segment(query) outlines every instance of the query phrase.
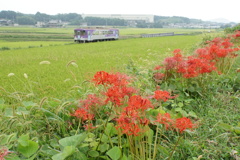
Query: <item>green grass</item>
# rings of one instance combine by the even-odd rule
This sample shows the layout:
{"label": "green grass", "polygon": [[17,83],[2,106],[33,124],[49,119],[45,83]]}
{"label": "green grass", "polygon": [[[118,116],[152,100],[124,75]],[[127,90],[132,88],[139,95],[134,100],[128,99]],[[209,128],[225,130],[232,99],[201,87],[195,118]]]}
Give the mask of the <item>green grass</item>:
{"label": "green grass", "polygon": [[[27,158],[22,155],[27,151],[22,149],[19,146],[30,140],[26,139],[26,135],[30,136],[31,144],[39,144],[39,151],[36,147],[36,159],[48,159],[61,150],[59,143],[60,139],[84,132],[84,130],[78,128],[77,120],[71,117],[69,113],[79,104],[75,102],[89,94],[100,90],[97,88],[93,88],[87,80],[91,79],[97,70],[114,71],[131,73],[137,80],[132,83],[141,90],[141,93],[148,95],[155,90],[155,84],[153,84],[151,71],[154,66],[161,63],[164,58],[170,56],[173,50],[178,48],[182,50],[187,54],[192,54],[192,51],[198,47],[202,40],[207,40],[211,38],[212,34],[207,35],[197,35],[165,37],[145,38],[136,38],[114,41],[80,44],[72,44],[66,45],[65,41],[61,42],[57,41],[39,41],[11,42],[4,40],[0,40],[0,131],[0,140],[8,140],[6,141],[0,141],[0,146],[5,145],[12,151],[20,157]],[[184,133],[182,139],[177,147],[176,151],[173,155],[173,159],[192,160],[202,159],[225,160],[234,160],[239,158],[240,149],[239,136],[231,129],[239,124],[240,115],[239,98],[239,79],[240,74],[235,71],[239,68],[240,62],[238,57],[232,71],[227,75],[218,75],[211,77],[211,82],[206,85],[210,88],[207,92],[207,96],[192,96],[187,94],[180,88],[175,88],[181,95],[174,100],[164,103],[163,108],[174,113],[180,108],[187,113],[194,112],[197,116],[191,118],[199,123],[198,127],[192,132]],[[32,34],[36,33],[49,35],[54,33],[59,34],[70,34],[71,29],[49,29],[27,28],[4,28],[0,27],[0,35],[5,30],[9,29],[9,33],[19,33],[28,32]],[[122,34],[125,35],[160,32],[171,32],[167,29],[122,29]],[[162,141],[166,148],[171,150],[175,143],[177,134]],[[96,137],[102,133],[101,129],[96,132],[91,133],[93,137],[88,139],[88,143],[94,146],[99,142],[99,137]],[[132,61],[134,69],[125,70]],[[175,31],[181,33],[187,32],[189,33],[193,30],[179,30]],[[80,151],[86,154],[89,158],[86,147]],[[43,61],[49,61],[51,64],[39,64]],[[8,50],[1,50],[2,46],[10,49]],[[14,76],[10,76],[9,73],[14,73]],[[94,151],[93,149],[89,147],[89,151]],[[25,138],[19,139],[24,134]],[[98,120],[101,126],[102,120]],[[110,137],[114,141],[116,137]],[[28,40],[24,36],[23,39]]]}
{"label": "green grass", "polygon": [[70,44],[67,40],[66,42],[62,41],[28,41],[14,42],[2,41],[0,44],[0,50],[4,47],[8,47],[10,49],[21,49],[26,48],[43,47],[50,46],[61,45]]}
{"label": "green grass", "polygon": [[[20,42],[19,44],[29,45],[33,46],[39,43],[44,45],[40,48],[29,48],[18,50],[9,50],[0,52],[1,60],[0,58],[1,76],[0,84],[2,88],[11,93],[16,91],[20,91],[26,93],[30,92],[28,87],[25,86],[26,80],[23,76],[24,72],[28,75],[28,79],[31,83],[32,91],[38,97],[50,96],[57,97],[61,97],[66,95],[66,91],[75,85],[80,85],[82,81],[92,76],[97,71],[101,70],[112,71],[110,70],[119,71],[123,71],[125,66],[132,60],[139,65],[151,67],[158,62],[162,61],[162,59],[171,53],[174,49],[179,48],[183,50],[188,50],[196,44],[200,42],[202,37],[200,36],[177,36],[173,37],[165,37],[138,39],[133,39],[114,41],[94,43],[51,46],[51,43],[46,42],[48,46],[43,43],[37,42],[29,42],[31,43]],[[70,61],[74,61],[78,66],[77,68],[72,65],[66,66]],[[49,61],[51,65],[40,65],[40,61]],[[14,77],[8,77],[8,73],[15,73]],[[56,42],[52,44],[57,44]]]}

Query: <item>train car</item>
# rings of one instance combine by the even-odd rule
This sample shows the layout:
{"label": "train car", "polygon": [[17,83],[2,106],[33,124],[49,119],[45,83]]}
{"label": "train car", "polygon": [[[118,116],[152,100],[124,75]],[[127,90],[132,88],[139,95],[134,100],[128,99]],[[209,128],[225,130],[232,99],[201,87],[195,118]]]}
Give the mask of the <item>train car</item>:
{"label": "train car", "polygon": [[78,29],[74,29],[74,41],[77,42],[81,43],[90,42],[98,41],[113,40],[117,40],[119,37],[119,30],[117,29],[98,28],[89,28],[83,29],[85,28],[80,28]]}

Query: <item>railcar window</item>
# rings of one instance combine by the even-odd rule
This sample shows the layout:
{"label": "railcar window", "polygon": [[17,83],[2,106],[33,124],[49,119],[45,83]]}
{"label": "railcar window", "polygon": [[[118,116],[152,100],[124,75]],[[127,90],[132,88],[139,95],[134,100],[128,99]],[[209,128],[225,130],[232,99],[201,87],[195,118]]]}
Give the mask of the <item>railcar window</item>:
{"label": "railcar window", "polygon": [[108,31],[108,34],[113,34],[113,31]]}
{"label": "railcar window", "polygon": [[94,30],[93,35],[99,35],[99,31],[95,31]]}
{"label": "railcar window", "polygon": [[75,35],[86,35],[86,32],[83,30],[78,31],[80,30],[78,30],[73,31],[75,32]]}
{"label": "railcar window", "polygon": [[86,35],[86,31],[82,30],[84,31],[80,31],[80,35],[83,35],[81,36]]}

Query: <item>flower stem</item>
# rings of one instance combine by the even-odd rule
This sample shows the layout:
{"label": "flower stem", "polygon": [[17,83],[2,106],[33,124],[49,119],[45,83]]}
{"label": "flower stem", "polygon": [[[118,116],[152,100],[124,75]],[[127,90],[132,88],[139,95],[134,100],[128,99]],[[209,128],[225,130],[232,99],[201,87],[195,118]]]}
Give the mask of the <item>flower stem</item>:
{"label": "flower stem", "polygon": [[170,160],[173,155],[174,151],[175,151],[178,144],[180,140],[181,136],[179,136],[179,137],[174,147],[174,148],[170,154],[170,157],[169,155],[168,160]]}
{"label": "flower stem", "polygon": [[152,159],[154,160],[156,156],[156,147],[157,149],[156,144],[157,146],[158,133],[159,127],[157,126],[155,137],[154,146],[153,158]]}

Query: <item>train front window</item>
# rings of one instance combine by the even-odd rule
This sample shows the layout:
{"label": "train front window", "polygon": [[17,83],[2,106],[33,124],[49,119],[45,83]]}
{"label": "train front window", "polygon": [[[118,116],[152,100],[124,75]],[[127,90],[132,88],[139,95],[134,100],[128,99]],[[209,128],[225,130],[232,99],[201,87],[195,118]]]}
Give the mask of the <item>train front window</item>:
{"label": "train front window", "polygon": [[86,35],[86,31],[84,30],[77,31],[76,29],[75,34],[76,35],[82,35],[80,36]]}

